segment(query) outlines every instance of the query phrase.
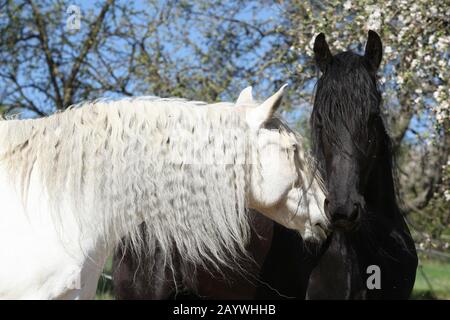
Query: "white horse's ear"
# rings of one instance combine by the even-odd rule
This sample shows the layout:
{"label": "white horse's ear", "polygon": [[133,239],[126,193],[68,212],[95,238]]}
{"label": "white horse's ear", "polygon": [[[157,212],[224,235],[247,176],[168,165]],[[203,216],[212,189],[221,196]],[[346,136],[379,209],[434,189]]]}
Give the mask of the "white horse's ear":
{"label": "white horse's ear", "polygon": [[253,103],[252,86],[250,86],[241,91],[241,92],[236,102],[236,106],[240,105]]}
{"label": "white horse's ear", "polygon": [[259,128],[263,126],[265,122],[271,119],[274,114],[281,104],[282,99],[284,90],[287,84],[285,84],[273,95],[256,108],[248,108],[246,111],[246,120],[250,127],[255,128]]}

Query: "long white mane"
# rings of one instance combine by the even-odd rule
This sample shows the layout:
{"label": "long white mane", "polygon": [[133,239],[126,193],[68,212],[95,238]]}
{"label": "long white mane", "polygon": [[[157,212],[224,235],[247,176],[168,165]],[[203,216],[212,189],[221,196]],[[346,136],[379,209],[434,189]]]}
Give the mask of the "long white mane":
{"label": "long white mane", "polygon": [[[0,123],[0,133],[3,140],[0,152],[1,162],[7,165],[14,180],[21,189],[25,202],[32,172],[37,172],[48,196],[55,222],[61,224],[68,210],[74,216],[83,233],[90,234],[94,231],[108,236],[104,239],[97,239],[108,245],[117,243],[122,235],[128,235],[135,252],[145,243],[150,255],[157,249],[168,265],[172,265],[173,252],[177,252],[184,261],[198,265],[232,264],[230,258],[240,256],[249,237],[249,230],[245,194],[247,171],[244,165],[248,150],[247,139],[242,133],[245,127],[244,119],[233,108],[234,104],[209,105],[197,102],[189,102],[179,99],[136,98],[113,101],[102,101],[92,102],[39,120],[5,121]],[[142,237],[135,218],[137,214],[145,225],[146,235]]]}

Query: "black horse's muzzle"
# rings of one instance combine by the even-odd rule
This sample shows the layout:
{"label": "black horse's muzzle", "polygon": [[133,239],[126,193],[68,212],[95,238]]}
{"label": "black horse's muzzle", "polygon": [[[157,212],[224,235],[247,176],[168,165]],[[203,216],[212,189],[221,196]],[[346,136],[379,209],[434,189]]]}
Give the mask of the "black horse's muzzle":
{"label": "black horse's muzzle", "polygon": [[349,201],[348,200],[346,204],[334,206],[331,202],[326,199],[325,202],[325,211],[329,218],[331,222],[332,228],[338,230],[348,232],[355,230],[359,227],[361,215],[362,207],[361,203],[357,202]]}

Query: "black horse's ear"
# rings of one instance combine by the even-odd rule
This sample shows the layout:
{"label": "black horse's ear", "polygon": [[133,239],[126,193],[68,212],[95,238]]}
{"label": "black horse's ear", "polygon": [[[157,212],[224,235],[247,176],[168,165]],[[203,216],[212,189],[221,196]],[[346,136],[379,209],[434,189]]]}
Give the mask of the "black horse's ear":
{"label": "black horse's ear", "polygon": [[370,64],[373,70],[373,71],[377,71],[380,65],[382,58],[382,44],[381,40],[379,36],[375,31],[369,30],[368,35],[368,40],[365,49],[365,57]]}
{"label": "black horse's ear", "polygon": [[331,62],[332,58],[332,56],[325,38],[325,34],[321,33],[315,38],[314,46],[313,50],[314,50],[315,59],[316,63],[321,71],[325,72],[327,65]]}

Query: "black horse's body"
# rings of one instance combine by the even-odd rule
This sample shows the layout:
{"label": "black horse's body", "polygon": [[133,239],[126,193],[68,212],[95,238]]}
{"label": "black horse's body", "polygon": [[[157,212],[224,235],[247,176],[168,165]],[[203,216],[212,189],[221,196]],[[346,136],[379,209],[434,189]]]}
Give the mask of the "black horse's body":
{"label": "black horse's body", "polygon": [[[391,230],[390,235],[386,234],[386,239],[381,239],[382,246],[377,248],[373,245],[374,240],[360,234],[348,235],[339,231],[334,233],[329,247],[320,260],[319,264],[310,275],[309,284],[306,297],[311,300],[326,299],[408,299],[413,289],[417,264],[417,258],[412,252],[414,248],[412,242],[406,234],[400,235],[398,230]],[[380,267],[381,284],[380,289],[367,289],[367,279],[372,273],[367,271],[371,264]]]}
{"label": "black horse's body", "polygon": [[[413,288],[417,264],[417,257],[413,240],[397,203],[390,140],[381,117],[381,96],[377,88],[376,73],[381,61],[382,51],[381,41],[376,33],[370,32],[364,57],[348,51],[332,57],[323,33],[317,37],[314,45],[315,59],[323,74],[318,82],[313,111],[311,117],[313,151],[322,174],[325,178],[329,194],[325,203],[325,209],[335,229],[324,247],[319,250],[307,251],[299,235],[271,222],[266,218],[260,217],[262,223],[256,225],[249,249],[258,264],[253,266],[252,273],[260,276],[259,283],[232,273],[225,274],[230,277],[225,281],[200,271],[194,291],[197,297],[217,299],[224,298],[284,298],[289,297],[315,299],[408,299]],[[141,271],[136,272],[137,266],[133,257],[129,255],[120,263],[122,257],[120,248],[114,260],[115,290],[118,297],[123,299],[138,298],[164,299],[170,297],[174,288],[172,275],[161,268],[152,271],[161,277],[150,277]],[[373,274],[372,265],[380,271],[380,287],[368,287],[368,278]]]}

